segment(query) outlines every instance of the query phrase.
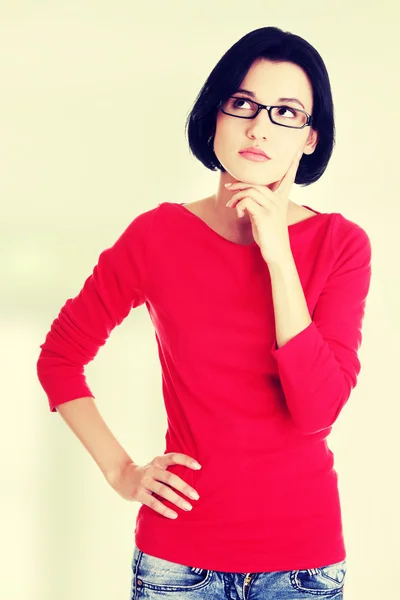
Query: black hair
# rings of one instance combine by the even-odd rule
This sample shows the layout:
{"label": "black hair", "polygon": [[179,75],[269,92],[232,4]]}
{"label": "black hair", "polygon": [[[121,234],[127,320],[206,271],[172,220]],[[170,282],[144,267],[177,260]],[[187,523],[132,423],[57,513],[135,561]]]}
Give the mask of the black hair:
{"label": "black hair", "polygon": [[206,167],[213,171],[218,170],[226,172],[214,153],[212,140],[214,135],[219,101],[224,101],[237,90],[253,63],[258,59],[266,59],[276,62],[290,62],[298,65],[304,70],[311,82],[313,93],[312,128],[318,132],[319,138],[313,153],[309,155],[303,154],[296,175],[295,183],[306,186],[318,180],[324,172],[331,157],[335,141],[334,109],[330,82],[326,67],[320,55],[312,45],[299,36],[275,27],[263,27],[250,32],[237,41],[222,57],[212,71],[201,89],[187,118],[185,128],[191,153]]}

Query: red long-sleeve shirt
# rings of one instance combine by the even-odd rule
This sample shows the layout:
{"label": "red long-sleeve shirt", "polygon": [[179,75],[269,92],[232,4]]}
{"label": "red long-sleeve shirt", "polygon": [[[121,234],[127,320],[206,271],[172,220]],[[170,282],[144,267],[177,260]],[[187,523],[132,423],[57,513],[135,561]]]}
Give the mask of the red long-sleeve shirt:
{"label": "red long-sleeve shirt", "polygon": [[361,227],[337,213],[323,213],[289,226],[290,244],[313,323],[277,349],[269,269],[256,243],[245,246],[228,241],[180,204],[164,202],[135,218],[112,246],[101,253],[96,266],[76,297],[67,300],[47,335],[37,364],[38,376],[53,412],[58,404],[86,396],[94,396],[85,379],[84,366],[93,359],[114,328],[126,318],[132,308],[145,304],[154,327],[162,373],[162,389],[168,421],[165,452],[179,451],[197,459],[203,467],[199,472],[177,464],[168,468],[199,491],[200,497],[188,513],[162,497],[156,497],[179,514],[173,521],[143,504],[139,509],[134,538],[139,549],[154,556],[189,566],[231,572],[273,571],[314,568],[343,560],[346,556],[334,456],[325,441],[356,383],[360,368],[358,353],[362,338],[361,331],[371,276],[371,247],[369,237]]}

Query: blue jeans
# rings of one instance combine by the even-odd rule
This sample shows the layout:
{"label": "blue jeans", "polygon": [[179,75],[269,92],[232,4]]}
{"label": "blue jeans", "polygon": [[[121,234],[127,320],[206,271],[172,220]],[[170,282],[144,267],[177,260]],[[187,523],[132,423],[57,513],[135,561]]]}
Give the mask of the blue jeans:
{"label": "blue jeans", "polygon": [[347,569],[346,560],[330,565],[312,569],[271,572],[241,573],[216,571],[182,565],[152,556],[141,551],[135,546],[132,563],[132,583],[130,600],[182,599],[195,600],[292,600],[330,599],[343,600],[343,588]]}

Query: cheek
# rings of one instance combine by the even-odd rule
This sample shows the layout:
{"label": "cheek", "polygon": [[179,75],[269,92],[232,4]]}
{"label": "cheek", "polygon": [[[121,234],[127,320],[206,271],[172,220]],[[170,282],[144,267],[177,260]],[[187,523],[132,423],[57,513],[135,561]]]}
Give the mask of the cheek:
{"label": "cheek", "polygon": [[246,138],[245,133],[241,132],[240,128],[235,122],[234,124],[235,119],[225,115],[225,118],[221,118],[217,119],[215,130],[215,144],[220,148],[232,149],[232,144],[237,145],[243,144],[243,140]]}

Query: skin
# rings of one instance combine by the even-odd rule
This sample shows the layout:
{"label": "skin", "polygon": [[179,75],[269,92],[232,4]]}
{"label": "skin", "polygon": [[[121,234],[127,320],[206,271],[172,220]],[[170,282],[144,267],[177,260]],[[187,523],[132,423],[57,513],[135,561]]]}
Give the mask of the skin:
{"label": "skin", "polygon": [[[226,204],[233,194],[225,187],[226,183],[244,182],[249,185],[266,185],[271,191],[275,191],[290,168],[299,150],[304,154],[313,154],[318,141],[318,133],[311,128],[293,129],[279,126],[271,122],[266,110],[261,110],[256,119],[241,119],[230,116],[218,110],[214,138],[214,151],[219,161],[226,170],[225,174],[221,172],[217,192],[205,200],[215,220],[223,225],[224,230],[239,238],[245,239],[251,237],[251,222],[247,212],[239,219],[236,210],[231,210]],[[308,77],[301,67],[293,63],[287,62],[276,63],[265,59],[259,59],[253,63],[239,87],[252,91],[256,94],[255,99],[243,93],[233,95],[255,100],[266,105],[285,105],[295,108],[303,109],[297,102],[278,102],[278,97],[293,97],[299,99],[308,113],[312,115],[313,105],[312,87]],[[237,153],[243,148],[250,145],[256,145],[263,149],[272,160],[258,163],[247,160]],[[299,214],[300,207],[289,199],[287,211],[289,220]]]}

